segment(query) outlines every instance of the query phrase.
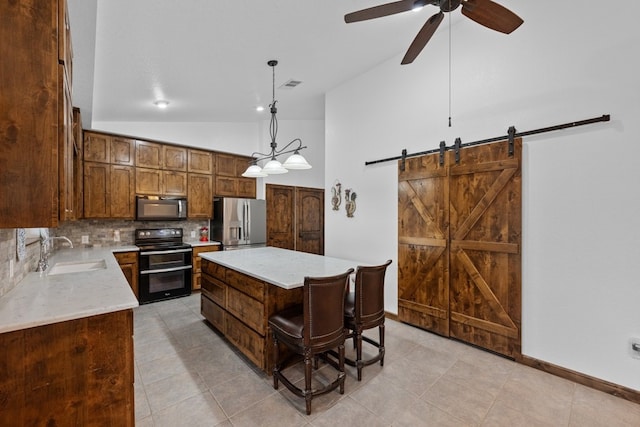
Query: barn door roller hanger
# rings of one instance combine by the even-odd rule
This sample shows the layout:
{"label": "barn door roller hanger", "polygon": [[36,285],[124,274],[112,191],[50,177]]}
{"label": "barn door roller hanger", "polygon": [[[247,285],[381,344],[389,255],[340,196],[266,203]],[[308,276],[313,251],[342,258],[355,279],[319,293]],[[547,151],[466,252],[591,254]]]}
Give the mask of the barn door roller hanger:
{"label": "barn door roller hanger", "polygon": [[400,170],[404,171],[405,163],[406,158],[420,156],[435,153],[439,153],[439,160],[441,165],[444,164],[444,154],[446,150],[455,150],[455,160],[457,164],[460,159],[460,150],[464,147],[479,145],[508,139],[509,143],[509,155],[513,155],[513,147],[515,138],[559,130],[591,124],[599,122],[606,122],[610,121],[610,115],[606,114],[599,117],[536,129],[523,132],[517,132],[514,126],[509,127],[507,135],[504,135],[466,143],[462,143],[460,138],[456,138],[454,145],[447,147],[445,141],[441,141],[438,149],[434,149],[425,151],[408,154],[406,149],[402,149],[402,155],[388,158],[365,162],[365,166],[391,161],[401,160]]}

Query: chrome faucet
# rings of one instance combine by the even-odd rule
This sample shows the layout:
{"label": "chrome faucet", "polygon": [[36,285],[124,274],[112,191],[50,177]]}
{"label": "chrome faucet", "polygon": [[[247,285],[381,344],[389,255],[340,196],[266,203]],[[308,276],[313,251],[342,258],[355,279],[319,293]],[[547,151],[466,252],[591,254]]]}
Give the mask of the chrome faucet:
{"label": "chrome faucet", "polygon": [[37,272],[44,272],[48,267],[49,244],[52,240],[63,240],[68,242],[70,248],[73,248],[73,244],[71,240],[64,236],[54,236],[45,238],[41,236],[40,241],[41,245],[40,250],[40,257],[36,271]]}

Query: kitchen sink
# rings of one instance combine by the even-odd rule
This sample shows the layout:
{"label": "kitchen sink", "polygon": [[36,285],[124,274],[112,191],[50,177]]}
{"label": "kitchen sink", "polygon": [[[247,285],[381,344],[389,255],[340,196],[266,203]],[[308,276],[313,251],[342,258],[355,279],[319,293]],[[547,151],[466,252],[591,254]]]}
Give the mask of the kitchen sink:
{"label": "kitchen sink", "polygon": [[90,271],[102,269],[106,269],[106,263],[104,259],[97,259],[95,260],[72,261],[70,262],[58,262],[49,270],[48,275],[55,275],[73,273]]}

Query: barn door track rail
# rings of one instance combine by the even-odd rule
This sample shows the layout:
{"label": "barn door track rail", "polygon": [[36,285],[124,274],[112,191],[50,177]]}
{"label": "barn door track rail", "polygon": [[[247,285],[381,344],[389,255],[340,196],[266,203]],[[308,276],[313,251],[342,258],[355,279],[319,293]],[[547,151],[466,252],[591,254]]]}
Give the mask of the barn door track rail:
{"label": "barn door track rail", "polygon": [[460,151],[463,147],[479,145],[504,140],[509,140],[509,154],[513,155],[513,145],[515,138],[527,136],[554,131],[575,127],[601,122],[605,122],[610,121],[610,115],[606,114],[598,117],[582,120],[521,132],[517,132],[514,126],[509,127],[507,135],[499,136],[471,142],[466,143],[462,143],[460,138],[456,138],[455,143],[451,146],[446,146],[445,140],[440,142],[439,148],[408,154],[406,149],[402,149],[402,155],[388,158],[365,162],[365,166],[391,161],[401,160],[400,170],[404,171],[405,162],[405,158],[421,156],[434,153],[440,153],[439,160],[442,165],[444,162],[444,153],[448,150],[455,150],[455,159],[458,164],[460,157]]}

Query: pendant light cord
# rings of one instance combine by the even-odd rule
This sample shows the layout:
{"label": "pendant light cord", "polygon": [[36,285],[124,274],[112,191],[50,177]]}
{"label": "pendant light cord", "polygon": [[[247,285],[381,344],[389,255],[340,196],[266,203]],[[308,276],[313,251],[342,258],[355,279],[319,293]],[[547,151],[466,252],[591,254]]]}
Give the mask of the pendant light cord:
{"label": "pendant light cord", "polygon": [[[449,78],[449,94],[448,92],[449,98],[449,110],[448,127],[451,127],[451,73],[451,49],[452,51],[451,44],[451,13],[448,14],[449,24]],[[449,9],[451,9],[451,0],[449,0]]]}

